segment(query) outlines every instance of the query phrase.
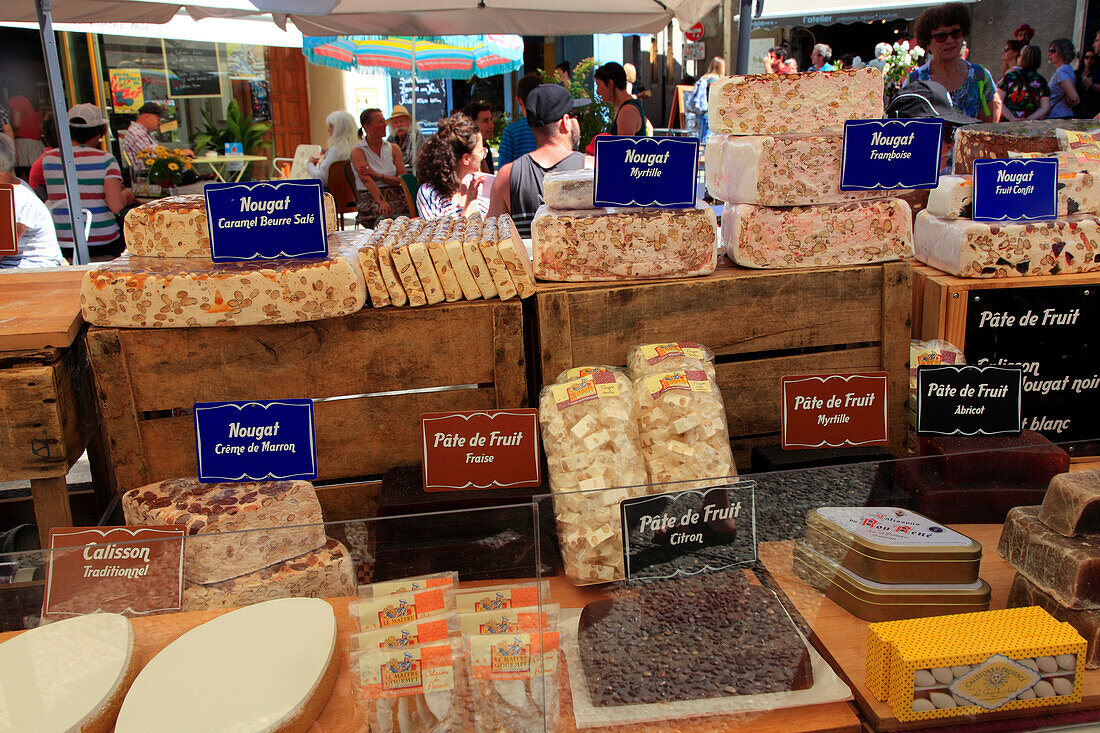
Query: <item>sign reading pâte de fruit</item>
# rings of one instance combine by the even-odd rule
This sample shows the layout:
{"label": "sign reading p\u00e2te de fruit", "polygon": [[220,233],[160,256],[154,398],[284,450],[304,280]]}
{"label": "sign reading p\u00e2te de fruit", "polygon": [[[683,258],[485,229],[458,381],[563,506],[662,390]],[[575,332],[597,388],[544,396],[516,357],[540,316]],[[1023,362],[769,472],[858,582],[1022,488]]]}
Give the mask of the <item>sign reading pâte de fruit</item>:
{"label": "sign reading p\u00e2te de fruit", "polygon": [[782,448],[789,449],[886,445],[888,441],[887,433],[888,411],[888,376],[886,372],[871,372],[862,374],[789,376],[781,378],[782,398]]}
{"label": "sign reading p\u00e2te de fruit", "polygon": [[421,414],[424,487],[427,492],[535,487],[542,485],[537,409],[523,409],[429,413]]}
{"label": "sign reading p\u00e2te de fruit", "polygon": [[0,256],[18,254],[14,197],[14,184],[0,184]]}
{"label": "sign reading p\u00e2te de fruit", "polygon": [[182,603],[183,542],[184,529],[176,527],[102,527],[98,528],[54,528],[51,532],[43,615],[52,617],[81,615],[99,611],[135,615],[180,610]]}
{"label": "sign reading p\u00e2te de fruit", "polygon": [[261,259],[322,258],[328,255],[323,186],[320,180],[292,180],[286,181],[205,184],[204,189],[213,262],[229,262]]}

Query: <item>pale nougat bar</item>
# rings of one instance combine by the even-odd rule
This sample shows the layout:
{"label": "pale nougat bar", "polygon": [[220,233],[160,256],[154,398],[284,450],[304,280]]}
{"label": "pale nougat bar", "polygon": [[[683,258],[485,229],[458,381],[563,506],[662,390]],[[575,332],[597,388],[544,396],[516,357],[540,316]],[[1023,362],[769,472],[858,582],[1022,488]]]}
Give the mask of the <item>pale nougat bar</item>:
{"label": "pale nougat bar", "polygon": [[713,272],[717,264],[718,247],[715,214],[709,206],[680,209],[610,209],[575,211],[557,211],[544,205],[537,210],[531,225],[535,275],[542,280],[579,282],[702,276]]}
{"label": "pale nougat bar", "polygon": [[409,245],[416,240],[425,225],[424,220],[416,219],[411,221],[400,238],[389,248],[389,252],[393,266],[401,285],[405,292],[410,306],[421,306],[427,303],[426,295],[409,250]]}
{"label": "pale nougat bar", "polygon": [[[1090,214],[1100,214],[1100,178],[1093,174],[1081,172],[1064,172],[1057,175],[1057,215],[1061,217],[1079,213]],[[930,191],[926,210],[937,217],[951,219],[960,218],[969,219],[972,215],[973,187],[973,177],[969,175],[946,175],[940,177],[938,186]]]}
{"label": "pale nougat bar", "polygon": [[761,207],[748,204],[728,204],[724,207],[721,234],[727,256],[738,265],[755,268],[819,267],[871,263],[900,259],[912,254],[913,229],[911,208],[901,198],[871,201],[843,204],[782,208]]}
{"label": "pale nougat bar", "polygon": [[821,133],[766,136],[710,135],[706,145],[706,187],[711,196],[727,203],[744,203],[775,207],[837,203],[884,198],[897,193],[884,191],[840,191],[843,137],[842,133]]}
{"label": "pale nougat bar", "polygon": [[[211,254],[206,206],[204,194],[185,194],[158,199],[132,209],[126,215],[123,228],[128,252],[133,256],[164,257],[179,258],[184,257],[209,258]],[[324,204],[326,223],[326,235],[336,232],[336,218],[335,203],[331,194],[324,193]]]}
{"label": "pale nougat bar", "polygon": [[766,135],[792,133],[815,133],[825,131],[842,132],[845,120],[882,118],[883,112],[883,81],[879,69],[869,68],[829,72],[781,74],[761,74],[720,78],[710,85],[708,109],[709,126],[712,132],[745,135]]}
{"label": "pale nougat bar", "polygon": [[498,233],[498,247],[500,254],[516,288],[519,298],[525,298],[533,296],[536,290],[534,269],[528,252],[511,217],[507,213],[497,217]]}
{"label": "pale nougat bar", "polygon": [[462,252],[477,287],[483,297],[487,299],[498,296],[497,290],[480,250],[481,233],[485,223],[477,213],[468,219],[462,245]]}
{"label": "pale nougat bar", "polygon": [[463,296],[462,289],[447,251],[446,244],[455,225],[457,219],[449,218],[441,219],[427,244],[429,254],[434,265],[446,302],[461,300]]}
{"label": "pale nougat bar", "polygon": [[[650,478],[654,483],[683,482],[665,490],[678,490],[723,485],[723,477],[736,475],[729,437],[723,400],[716,382],[702,370],[681,370],[652,374],[635,380],[634,388],[641,446]],[[716,479],[707,482],[699,479]]]}
{"label": "pale nougat bar", "polygon": [[260,260],[216,264],[196,258],[135,257],[125,255],[109,262],[97,263],[84,273],[80,296],[81,310],[84,320],[91,325],[142,328],[262,325],[311,321],[350,314],[363,308],[366,298],[366,287],[355,247],[330,247],[330,257],[320,259]]}
{"label": "pale nougat bar", "polygon": [[497,290],[498,297],[503,301],[515,297],[517,293],[516,288],[502,258],[498,245],[498,224],[495,217],[487,220],[479,243],[479,247],[489,273]]}
{"label": "pale nougat bar", "polygon": [[322,548],[231,579],[209,584],[201,584],[189,581],[184,584],[182,611],[207,610],[237,607],[279,598],[298,598],[302,597],[329,598],[356,595],[357,582],[353,562],[345,547],[335,539],[328,539]]}
{"label": "pale nougat bar", "polygon": [[468,300],[480,299],[482,295],[468,264],[463,249],[467,227],[476,227],[476,223],[460,217],[455,222],[446,240],[445,247],[451,266],[464,296]]}
{"label": "pale nougat bar", "polygon": [[441,283],[430,255],[428,246],[436,230],[441,225],[445,225],[443,220],[436,220],[429,223],[423,227],[417,238],[408,244],[408,252],[423,288],[428,305],[442,302],[445,298]]}
{"label": "pale nougat bar", "polygon": [[223,581],[249,573],[321,548],[326,542],[321,510],[314,487],[308,481],[285,481],[202,483],[195,477],[168,480],[129,490],[122,494],[121,503],[127,525],[146,526],[172,525],[184,528],[187,536],[184,546],[184,575],[189,581],[206,584]]}
{"label": "pale nougat bar", "polygon": [[372,306],[377,308],[390,305],[391,301],[380,267],[378,258],[377,247],[384,239],[388,230],[392,224],[392,220],[387,219],[379,222],[376,228],[359,247],[358,258]]}
{"label": "pale nougat bar", "polygon": [[624,578],[623,551],[619,503],[622,499],[648,494],[648,478],[639,444],[632,385],[625,374],[603,371],[560,384],[546,386],[540,395],[539,417],[565,570],[568,577],[576,584],[607,582]]}
{"label": "pale nougat bar", "polygon": [[1090,215],[1078,215],[1046,221],[1022,222],[990,222],[939,218],[925,210],[916,216],[914,243],[916,257],[924,263],[958,276],[980,278],[1030,276],[1100,271],[1100,218]]}

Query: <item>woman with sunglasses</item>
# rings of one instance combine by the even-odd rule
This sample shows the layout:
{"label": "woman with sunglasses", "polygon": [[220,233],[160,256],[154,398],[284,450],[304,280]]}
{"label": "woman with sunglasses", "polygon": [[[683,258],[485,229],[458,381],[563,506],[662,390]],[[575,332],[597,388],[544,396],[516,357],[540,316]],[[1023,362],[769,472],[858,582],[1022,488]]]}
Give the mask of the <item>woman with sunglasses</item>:
{"label": "woman with sunglasses", "polygon": [[1075,84],[1075,74],[1070,64],[1076,56],[1076,52],[1072,43],[1069,39],[1061,38],[1051,42],[1048,51],[1048,60],[1056,70],[1049,82],[1049,88],[1051,96],[1051,110],[1049,118],[1054,119],[1065,119],[1074,117],[1074,108],[1080,101]]}
{"label": "woman with sunglasses", "polygon": [[1100,111],[1100,65],[1097,53],[1090,47],[1083,52],[1077,71],[1076,85],[1081,101],[1077,109],[1078,117],[1085,118],[1094,118]]}
{"label": "woman with sunglasses", "polygon": [[960,55],[970,30],[970,17],[966,6],[960,3],[948,3],[943,5],[929,8],[918,19],[915,30],[918,42],[930,52],[929,61],[911,72],[909,81],[937,81],[948,90],[951,101],[964,115],[975,117],[984,122],[998,122],[1001,115],[1001,99],[996,93],[996,85],[989,72],[983,66],[968,61]]}

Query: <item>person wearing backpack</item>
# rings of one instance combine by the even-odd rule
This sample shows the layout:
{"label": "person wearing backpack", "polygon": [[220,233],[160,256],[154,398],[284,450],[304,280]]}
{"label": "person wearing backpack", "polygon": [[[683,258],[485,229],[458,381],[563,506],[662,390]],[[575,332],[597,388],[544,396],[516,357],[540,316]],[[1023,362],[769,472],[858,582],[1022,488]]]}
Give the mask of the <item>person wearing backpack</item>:
{"label": "person wearing backpack", "polygon": [[709,89],[712,82],[725,75],[725,61],[720,57],[714,57],[710,62],[707,73],[697,80],[687,101],[687,111],[695,115],[700,143],[705,145],[709,132],[709,126],[707,113],[709,104]]}

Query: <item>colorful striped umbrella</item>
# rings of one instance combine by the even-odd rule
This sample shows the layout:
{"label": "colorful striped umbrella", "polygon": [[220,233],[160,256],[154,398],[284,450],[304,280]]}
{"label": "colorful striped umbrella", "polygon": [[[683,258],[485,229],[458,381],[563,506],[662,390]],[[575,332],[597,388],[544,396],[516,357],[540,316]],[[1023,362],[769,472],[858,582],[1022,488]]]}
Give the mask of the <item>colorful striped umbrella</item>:
{"label": "colorful striped umbrella", "polygon": [[371,36],[303,37],[303,54],[311,63],[364,73],[428,79],[486,77],[507,73],[523,67],[523,41],[519,35],[486,35],[474,36],[399,37]]}

